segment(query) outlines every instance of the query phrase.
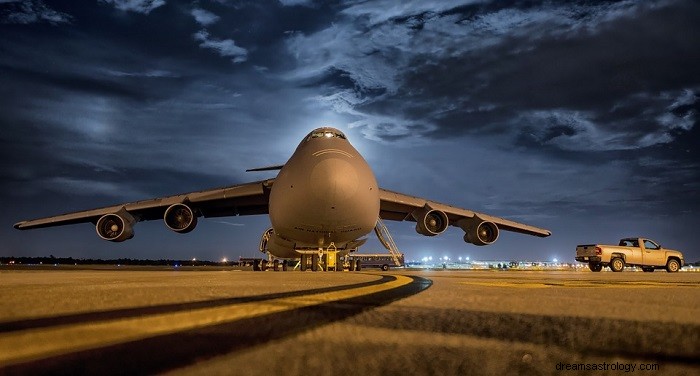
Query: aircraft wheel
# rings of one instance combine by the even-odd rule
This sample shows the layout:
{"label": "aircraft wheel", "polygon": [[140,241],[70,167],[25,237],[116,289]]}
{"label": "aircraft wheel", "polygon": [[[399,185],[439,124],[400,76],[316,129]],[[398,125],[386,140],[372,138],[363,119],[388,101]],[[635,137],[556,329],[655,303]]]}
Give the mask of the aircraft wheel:
{"label": "aircraft wheel", "polygon": [[610,265],[610,269],[614,272],[622,272],[624,268],[625,264],[623,259],[618,257],[616,257],[611,260]]}
{"label": "aircraft wheel", "polygon": [[387,264],[383,264],[381,267],[382,272],[383,271],[387,271],[389,270],[389,266]]}
{"label": "aircraft wheel", "polygon": [[667,263],[666,268],[667,272],[671,273],[672,272],[678,272],[680,268],[680,263],[675,259],[669,259]]}
{"label": "aircraft wheel", "polygon": [[307,269],[307,263],[308,259],[307,255],[303,254],[301,255],[300,270],[302,271],[306,271]]}
{"label": "aircraft wheel", "polygon": [[342,258],[340,255],[336,254],[336,264],[335,262],[336,267],[336,271],[343,271],[343,265]]}
{"label": "aircraft wheel", "polygon": [[273,270],[275,271],[279,271],[279,260],[274,260],[273,263]]}
{"label": "aircraft wheel", "polygon": [[260,269],[260,261],[258,260],[254,260],[253,263],[253,271],[259,271]]}
{"label": "aircraft wheel", "polygon": [[319,258],[318,254],[312,254],[311,261],[312,259],[312,263],[311,270],[313,271],[317,271],[318,269]]}
{"label": "aircraft wheel", "polygon": [[288,267],[288,262],[287,260],[283,260],[282,263],[282,271],[287,271]]}
{"label": "aircraft wheel", "polygon": [[268,267],[268,262],[267,260],[263,260],[262,259],[261,264],[260,270],[262,271],[266,271]]}
{"label": "aircraft wheel", "polygon": [[356,260],[355,263],[355,271],[360,271],[361,269],[361,264],[360,260]]}

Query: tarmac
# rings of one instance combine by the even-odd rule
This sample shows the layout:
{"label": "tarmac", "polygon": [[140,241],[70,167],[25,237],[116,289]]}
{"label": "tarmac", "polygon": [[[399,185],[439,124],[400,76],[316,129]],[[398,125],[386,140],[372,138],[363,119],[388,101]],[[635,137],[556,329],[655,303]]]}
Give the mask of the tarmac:
{"label": "tarmac", "polygon": [[548,271],[480,271],[406,270],[347,272],[259,272],[232,270],[181,269],[77,270],[59,267],[34,270],[28,268],[0,268],[0,374],[124,374],[347,375],[455,375],[476,374],[533,375],[590,374],[601,375],[640,372],[648,374],[700,375],[700,273],[633,272],[607,273]]}

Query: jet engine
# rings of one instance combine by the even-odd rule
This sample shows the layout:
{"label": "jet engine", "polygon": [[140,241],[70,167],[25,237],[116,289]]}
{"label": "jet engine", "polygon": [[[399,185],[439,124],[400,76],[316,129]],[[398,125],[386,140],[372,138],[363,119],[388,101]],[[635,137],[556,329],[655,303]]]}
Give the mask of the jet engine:
{"label": "jet engine", "polygon": [[433,209],[427,205],[425,207],[417,209],[411,213],[417,223],[416,226],[416,232],[426,236],[434,236],[443,232],[447,229],[449,222],[447,215],[442,211]]}
{"label": "jet engine", "polygon": [[478,246],[482,246],[491,244],[496,241],[499,235],[499,230],[496,224],[492,222],[482,220],[476,217],[475,217],[470,220],[459,223],[460,227],[465,231],[464,241]]}
{"label": "jet engine", "polygon": [[96,223],[96,230],[98,234],[102,239],[115,242],[121,242],[133,238],[134,234],[133,229],[133,225],[137,220],[125,210],[121,210],[120,212],[112,214],[103,215]]}
{"label": "jet engine", "polygon": [[197,224],[197,217],[192,209],[187,205],[179,203],[170,206],[164,213],[164,221],[166,226],[173,231],[180,233],[187,233],[193,230]]}

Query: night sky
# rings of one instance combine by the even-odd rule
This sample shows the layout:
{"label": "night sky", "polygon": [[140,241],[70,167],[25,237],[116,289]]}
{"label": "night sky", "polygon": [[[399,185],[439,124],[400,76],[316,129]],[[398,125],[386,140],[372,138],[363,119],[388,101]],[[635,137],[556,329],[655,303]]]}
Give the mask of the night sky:
{"label": "night sky", "polygon": [[[492,246],[478,247],[462,242],[463,231],[453,227],[435,238],[416,234],[413,222],[388,222],[396,243],[409,259],[447,256],[486,260],[573,260],[576,244],[616,243],[620,237],[643,236],[684,252],[688,261],[700,261],[700,129],[700,1],[334,1],[176,1],[164,0],[28,1],[0,0],[0,208],[0,255],[111,258],[181,258],[216,259],[258,256],[259,236],[270,226],[267,216],[204,219],[186,236],[169,231],[160,220],[136,224],[134,239],[119,244],[100,240],[90,223],[20,232],[11,227],[17,221],[120,203],[271,178],[276,172],[245,173],[245,169],[285,163],[305,134],[324,124],[341,129],[372,166],[381,187],[550,229],[554,235],[545,239],[505,232]],[[380,244],[372,239],[360,252],[381,252]]]}

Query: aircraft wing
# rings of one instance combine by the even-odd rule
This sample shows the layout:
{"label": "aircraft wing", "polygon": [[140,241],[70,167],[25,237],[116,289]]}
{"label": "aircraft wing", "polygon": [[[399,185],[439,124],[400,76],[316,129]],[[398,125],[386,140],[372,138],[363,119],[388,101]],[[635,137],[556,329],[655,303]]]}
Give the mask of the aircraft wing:
{"label": "aircraft wing", "polygon": [[469,226],[470,221],[479,220],[493,223],[497,225],[498,229],[542,237],[550,236],[551,232],[547,230],[497,217],[432,201],[383,189],[380,188],[380,216],[382,219],[402,221],[406,220],[415,222],[417,214],[429,210],[435,210],[440,211],[446,214],[450,225],[464,228]]}
{"label": "aircraft wing", "polygon": [[171,205],[184,203],[192,208],[199,215],[206,217],[215,217],[241,215],[267,214],[269,193],[274,179],[261,181],[208,190],[193,192],[171,196],[121,204],[97,209],[68,213],[60,215],[19,222],[13,226],[18,229],[30,229],[88,222],[95,224],[104,215],[128,212],[136,221],[163,219],[164,213]]}

